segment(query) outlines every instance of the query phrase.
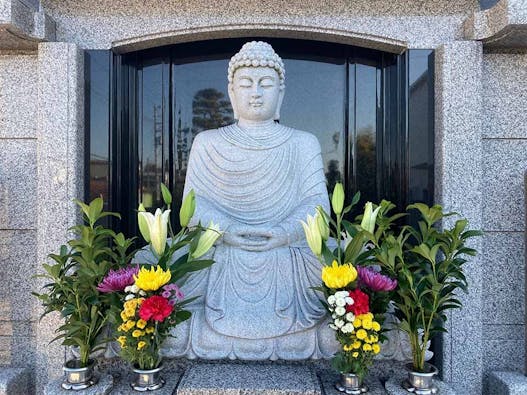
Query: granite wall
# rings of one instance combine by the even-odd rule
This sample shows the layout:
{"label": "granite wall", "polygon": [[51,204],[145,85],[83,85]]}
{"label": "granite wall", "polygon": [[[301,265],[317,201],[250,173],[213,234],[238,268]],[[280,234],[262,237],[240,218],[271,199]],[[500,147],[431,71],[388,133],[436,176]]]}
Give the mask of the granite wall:
{"label": "granite wall", "polygon": [[[30,295],[33,281],[29,280],[51,246],[66,240],[66,229],[75,217],[70,198],[82,196],[82,51],[78,48],[127,50],[179,41],[253,35],[311,38],[358,44],[362,42],[377,48],[398,52],[406,48],[432,48],[438,51],[438,64],[436,128],[442,148],[437,151],[437,173],[441,202],[470,216],[472,223],[483,228],[485,235],[480,245],[483,254],[471,267],[475,290],[466,301],[471,309],[452,316],[451,337],[445,339],[443,361],[445,378],[461,384],[472,360],[477,373],[468,375],[469,385],[464,393],[480,393],[482,374],[496,369],[523,371],[525,358],[524,247],[525,212],[523,174],[527,169],[527,54],[482,53],[478,42],[463,42],[462,22],[478,7],[478,0],[440,1],[416,1],[398,0],[386,2],[368,0],[323,2],[310,0],[284,2],[248,0],[244,2],[193,0],[162,2],[99,0],[80,2],[73,0],[43,0],[42,7],[56,22],[57,40],[68,43],[42,44],[36,53],[0,53],[0,266],[4,278],[13,277],[0,288],[0,366],[46,366],[58,375],[57,364],[64,356],[55,348],[51,352],[47,345],[51,335],[49,322],[36,328],[38,310]],[[452,168],[465,157],[471,166]],[[476,323],[467,328],[465,323],[467,316]],[[475,335],[475,343],[465,338],[467,333]],[[54,204],[63,209],[60,215],[53,211]],[[478,202],[471,207],[471,197]],[[45,370],[40,383],[47,378]]]}
{"label": "granite wall", "polygon": [[483,179],[486,186],[483,197],[483,228],[485,232],[483,255],[483,310],[484,366],[487,371],[495,370],[524,371],[525,357],[525,197],[524,174],[527,170],[527,54],[487,53],[483,59],[483,108],[482,112],[483,124]]}
{"label": "granite wall", "polygon": [[0,267],[2,282],[0,289],[0,366],[25,367],[34,365],[35,331],[36,318],[32,309],[32,281],[30,277],[35,271],[37,266],[36,253],[36,216],[37,160],[36,156],[37,146],[36,134],[37,128],[35,120],[37,115],[37,55],[11,55],[0,53]]}

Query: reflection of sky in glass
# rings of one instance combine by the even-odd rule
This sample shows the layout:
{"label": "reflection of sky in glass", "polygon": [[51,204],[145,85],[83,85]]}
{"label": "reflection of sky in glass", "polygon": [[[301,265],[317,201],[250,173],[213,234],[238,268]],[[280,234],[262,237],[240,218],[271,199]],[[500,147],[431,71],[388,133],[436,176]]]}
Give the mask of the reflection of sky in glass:
{"label": "reflection of sky in glass", "polygon": [[286,90],[281,112],[281,123],[295,128],[313,133],[319,139],[326,169],[329,160],[338,160],[341,175],[344,171],[345,98],[346,70],[345,64],[335,64],[298,60],[285,60],[286,76]]}
{"label": "reflection of sky in glass", "polygon": [[108,146],[109,110],[109,55],[105,50],[99,53],[95,52],[90,53],[89,58],[90,66],[90,99],[89,103],[90,109],[90,148],[91,158],[96,160],[101,159],[108,160],[109,151]]}

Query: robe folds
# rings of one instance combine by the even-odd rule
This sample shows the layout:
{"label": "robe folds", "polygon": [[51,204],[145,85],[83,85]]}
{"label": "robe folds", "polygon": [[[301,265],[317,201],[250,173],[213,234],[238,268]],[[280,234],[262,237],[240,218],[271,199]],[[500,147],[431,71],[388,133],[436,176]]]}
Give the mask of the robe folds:
{"label": "robe folds", "polygon": [[320,205],[329,213],[329,204],[319,143],[314,135],[279,125],[254,137],[247,134],[235,124],[223,128],[202,132],[195,138],[190,155],[185,186],[185,194],[192,188],[196,195],[196,210],[192,221],[206,226],[212,219],[224,231],[237,227],[271,230],[287,235],[287,245],[260,252],[247,251],[223,242],[221,238],[207,255],[216,261],[210,268],[192,274],[181,288],[186,298],[200,296],[187,306],[193,317],[176,328],[164,353],[170,356],[183,356],[215,359],[222,358],[259,360],[266,359],[300,359],[330,357],[337,349],[334,334],[324,321],[325,311],[318,294],[311,287],[320,285],[321,264],[308,248],[300,221],[315,213],[316,206]]}

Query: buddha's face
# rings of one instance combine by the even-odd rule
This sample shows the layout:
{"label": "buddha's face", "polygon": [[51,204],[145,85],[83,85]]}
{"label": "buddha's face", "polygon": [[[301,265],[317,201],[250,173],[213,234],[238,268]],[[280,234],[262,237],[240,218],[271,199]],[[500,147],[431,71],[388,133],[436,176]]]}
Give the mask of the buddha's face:
{"label": "buddha's face", "polygon": [[236,119],[256,122],[265,121],[279,118],[279,111],[284,93],[280,86],[279,74],[273,68],[267,67],[241,67],[234,72],[233,81],[229,86],[229,95]]}

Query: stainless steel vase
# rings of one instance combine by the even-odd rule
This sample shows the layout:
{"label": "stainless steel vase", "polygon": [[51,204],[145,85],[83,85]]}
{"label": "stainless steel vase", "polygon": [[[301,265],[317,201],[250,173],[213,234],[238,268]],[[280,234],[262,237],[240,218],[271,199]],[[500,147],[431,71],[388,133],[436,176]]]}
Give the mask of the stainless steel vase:
{"label": "stainless steel vase", "polygon": [[90,359],[86,367],[81,367],[80,359],[68,360],[63,367],[63,370],[65,374],[65,379],[62,384],[62,388],[69,390],[83,390],[97,383],[98,379],[94,372],[96,361],[92,359]]}
{"label": "stainless steel vase", "polygon": [[424,372],[418,372],[413,369],[412,363],[405,365],[408,370],[408,375],[407,379],[403,383],[403,387],[408,391],[414,393],[418,395],[429,395],[436,394],[438,390],[434,383],[434,376],[438,374],[438,369],[433,365],[429,363],[425,363]]}
{"label": "stainless steel vase", "polygon": [[163,364],[154,369],[144,370],[140,369],[135,366],[133,368],[134,375],[134,379],[131,385],[134,390],[139,391],[151,391],[159,389],[163,387],[165,383],[164,379],[160,375],[160,373],[163,369]]}
{"label": "stainless steel vase", "polygon": [[362,379],[357,375],[352,373],[340,373],[340,379],[335,384],[335,388],[339,391],[351,395],[358,395],[366,393],[369,389],[362,383]]}

